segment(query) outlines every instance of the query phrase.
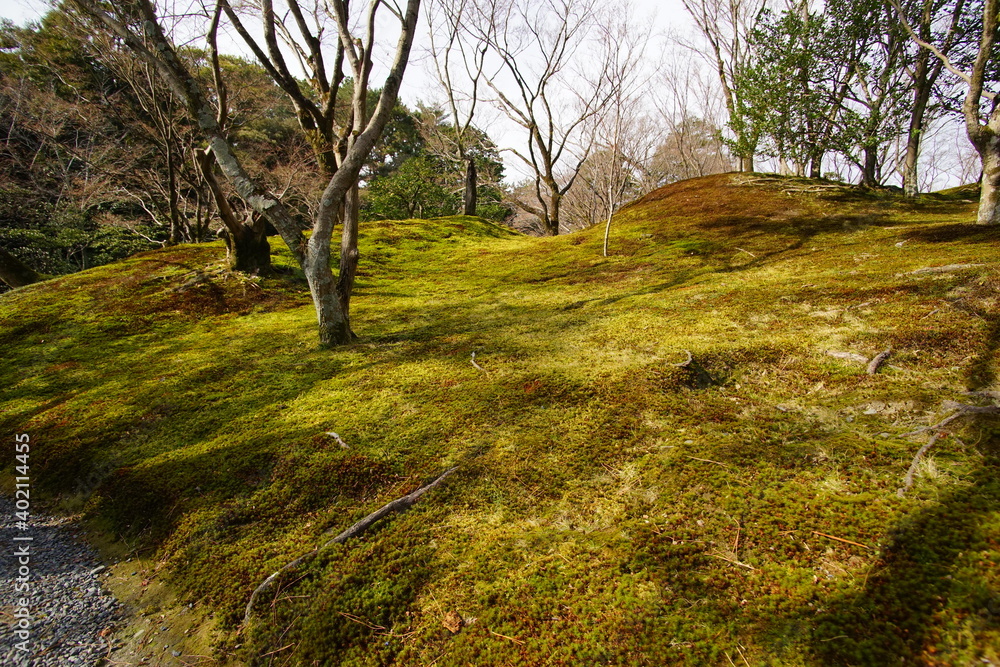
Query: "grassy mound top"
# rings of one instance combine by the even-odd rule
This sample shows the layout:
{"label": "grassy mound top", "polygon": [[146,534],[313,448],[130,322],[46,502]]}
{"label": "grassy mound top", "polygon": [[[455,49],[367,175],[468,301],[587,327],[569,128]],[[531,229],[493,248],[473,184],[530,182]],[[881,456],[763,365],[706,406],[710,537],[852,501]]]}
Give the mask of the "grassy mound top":
{"label": "grassy mound top", "polygon": [[[13,292],[0,299],[0,423],[6,431],[31,433],[34,484],[162,567],[183,601],[218,613],[227,635],[218,654],[256,664],[459,665],[954,664],[1000,659],[1000,469],[994,420],[964,416],[942,429],[905,495],[896,494],[928,427],[950,414],[947,401],[992,406],[996,390],[998,231],[976,227],[974,205],[959,196],[902,197],[804,180],[727,175],[682,182],[652,193],[615,216],[609,258],[601,257],[602,228],[553,239],[530,239],[469,217],[365,224],[353,320],[359,343],[330,351],[316,350],[314,312],[294,269],[264,280],[223,273],[221,244],[166,249]],[[354,541],[331,547],[282,583],[239,635],[235,632],[253,587],[285,563],[454,464],[460,470],[409,510]],[[886,348],[893,354],[876,375],[866,374],[864,362]]]}

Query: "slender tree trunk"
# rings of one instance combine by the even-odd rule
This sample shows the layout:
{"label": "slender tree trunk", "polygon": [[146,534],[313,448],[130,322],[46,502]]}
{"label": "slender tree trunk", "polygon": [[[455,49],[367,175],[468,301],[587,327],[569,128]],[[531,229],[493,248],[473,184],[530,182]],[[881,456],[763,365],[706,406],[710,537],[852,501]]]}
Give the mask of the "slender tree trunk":
{"label": "slender tree trunk", "polygon": [[169,242],[172,246],[182,242],[181,217],[178,203],[177,168],[174,153],[169,143],[166,144],[166,150],[169,194],[168,192],[168,200],[170,216],[170,233]]}
{"label": "slender tree trunk", "polygon": [[560,232],[560,208],[562,196],[557,189],[552,195],[550,201],[550,209],[546,218],[545,222],[548,234],[552,236],[557,236]]}
{"label": "slender tree trunk", "polygon": [[466,166],[464,198],[464,215],[471,216],[475,216],[477,208],[477,171],[474,159],[468,156]]}
{"label": "slender tree trunk", "polygon": [[350,326],[350,302],[353,292],[359,259],[358,238],[359,202],[359,189],[356,184],[349,192],[345,200],[343,208],[343,225],[341,245],[340,263],[336,291],[341,311],[350,340],[357,338]]}
{"label": "slender tree trunk", "polygon": [[907,135],[906,149],[903,168],[903,182],[904,196],[913,197],[919,193],[919,185],[917,169],[922,135],[924,129],[926,112],[933,84],[930,74],[930,67],[929,60],[931,56],[927,50],[920,49],[914,71],[913,106],[911,111]]}
{"label": "slender tree trunk", "polygon": [[12,288],[20,287],[41,281],[44,277],[26,265],[17,258],[0,247],[0,279],[5,283]]}
{"label": "slender tree trunk", "polygon": [[977,225],[1000,225],[1000,137],[991,135],[983,141],[982,146],[979,151],[982,158],[983,168],[980,201],[977,218]]}

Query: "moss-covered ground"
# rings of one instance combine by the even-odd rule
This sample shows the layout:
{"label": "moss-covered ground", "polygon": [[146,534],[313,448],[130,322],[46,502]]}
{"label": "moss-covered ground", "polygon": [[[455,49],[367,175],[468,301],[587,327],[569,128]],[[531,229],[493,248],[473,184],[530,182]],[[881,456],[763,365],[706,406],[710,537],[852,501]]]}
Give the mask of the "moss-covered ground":
{"label": "moss-covered ground", "polygon": [[[0,296],[0,425],[12,443],[3,453],[5,485],[13,469],[13,433],[30,433],[35,490],[67,511],[78,511],[131,555],[153,561],[181,604],[214,612],[223,633],[215,658],[264,665],[1000,665],[1000,452],[997,423],[989,416],[960,418],[943,430],[903,498],[896,491],[928,433],[910,434],[949,415],[944,401],[991,406],[997,396],[999,230],[975,227],[973,195],[963,190],[906,201],[896,195],[787,180],[717,176],[674,184],[625,209],[613,222],[610,258],[600,256],[602,228],[553,239],[526,238],[473,218],[365,223],[361,269],[352,315],[358,343],[333,350],[317,349],[313,308],[289,257],[276,247],[279,278],[259,279],[226,275],[221,244],[169,248]],[[280,582],[241,629],[242,612],[254,587],[280,566],[454,464],[460,469],[408,511],[380,524],[361,539],[334,546]],[[889,347],[893,355],[876,375],[836,352],[871,357]]]}

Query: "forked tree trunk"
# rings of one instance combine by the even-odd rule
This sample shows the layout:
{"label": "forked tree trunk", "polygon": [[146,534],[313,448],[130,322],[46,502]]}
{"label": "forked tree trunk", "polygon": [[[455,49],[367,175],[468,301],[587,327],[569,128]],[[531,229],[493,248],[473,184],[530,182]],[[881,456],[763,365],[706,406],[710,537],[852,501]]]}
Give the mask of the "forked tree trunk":
{"label": "forked tree trunk", "polygon": [[980,201],[977,217],[977,225],[995,225],[1000,224],[1000,137],[991,136],[984,143],[980,150],[983,166]]}
{"label": "forked tree trunk", "polygon": [[0,247],[0,279],[5,283],[12,288],[22,287],[43,280],[42,276],[5,250]]}
{"label": "forked tree trunk", "polygon": [[471,216],[475,216],[477,208],[477,181],[478,179],[476,166],[473,157],[467,158],[465,179],[464,202],[464,215]]}
{"label": "forked tree trunk", "polygon": [[303,268],[310,290],[318,320],[320,347],[329,347],[350,343],[353,339],[349,324],[343,311],[337,287],[337,280],[334,276],[330,266],[331,253],[328,244],[310,244],[310,248],[304,259]]}
{"label": "forked tree trunk", "polygon": [[264,275],[271,271],[270,250],[266,235],[266,222],[263,216],[257,216],[252,226],[238,221],[214,173],[215,160],[208,151],[197,149],[196,158],[203,177],[211,191],[226,232],[223,236],[227,247],[227,258],[231,269],[251,274]]}

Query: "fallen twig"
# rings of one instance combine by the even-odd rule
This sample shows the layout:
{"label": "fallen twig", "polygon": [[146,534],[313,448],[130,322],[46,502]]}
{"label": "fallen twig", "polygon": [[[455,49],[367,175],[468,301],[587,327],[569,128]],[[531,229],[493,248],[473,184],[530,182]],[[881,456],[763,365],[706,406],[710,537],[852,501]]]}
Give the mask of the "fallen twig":
{"label": "fallen twig", "polygon": [[722,555],[709,553],[708,555],[725,561],[738,566],[754,571],[755,569],[754,567],[745,563],[740,562],[740,561],[723,556]]}
{"label": "fallen twig", "polygon": [[289,648],[296,644],[293,642],[271,652],[263,654],[258,657],[265,657],[276,654]]}
{"label": "fallen twig", "polygon": [[516,643],[520,645],[524,645],[524,642],[513,637],[505,635],[489,630],[490,634],[502,638],[507,639]]}
{"label": "fallen twig", "polygon": [[891,348],[888,348],[871,359],[867,367],[867,375],[875,375],[878,371],[881,365],[888,359],[891,354]]}
{"label": "fallen twig", "polygon": [[867,549],[872,549],[869,546],[856,542],[824,533],[817,531],[813,530],[812,533],[816,535],[822,536],[833,540],[857,546]]}
{"label": "fallen twig", "polygon": [[716,461],[687,455],[686,454],[686,458],[699,461],[711,463],[717,465],[728,468],[732,466]]}
{"label": "fallen twig", "polygon": [[282,573],[303,564],[309,560],[323,549],[333,544],[339,544],[362,534],[378,521],[391,514],[403,512],[410,508],[422,495],[441,484],[443,480],[457,470],[459,466],[454,466],[437,476],[433,481],[402,497],[388,503],[379,509],[363,518],[341,533],[285,565],[266,578],[252,593],[245,612],[244,625],[248,622],[254,605],[261,594],[271,587]]}
{"label": "fallen twig", "polygon": [[920,462],[928,450],[937,442],[940,437],[941,433],[934,433],[929,439],[918,451],[914,457],[908,470],[904,478],[904,486],[897,490],[897,496],[902,497],[912,487],[917,469]]}
{"label": "fallen twig", "polygon": [[471,354],[471,362],[474,367],[480,371],[485,372],[485,369],[480,366],[475,360],[476,356],[476,352],[474,350]]}

